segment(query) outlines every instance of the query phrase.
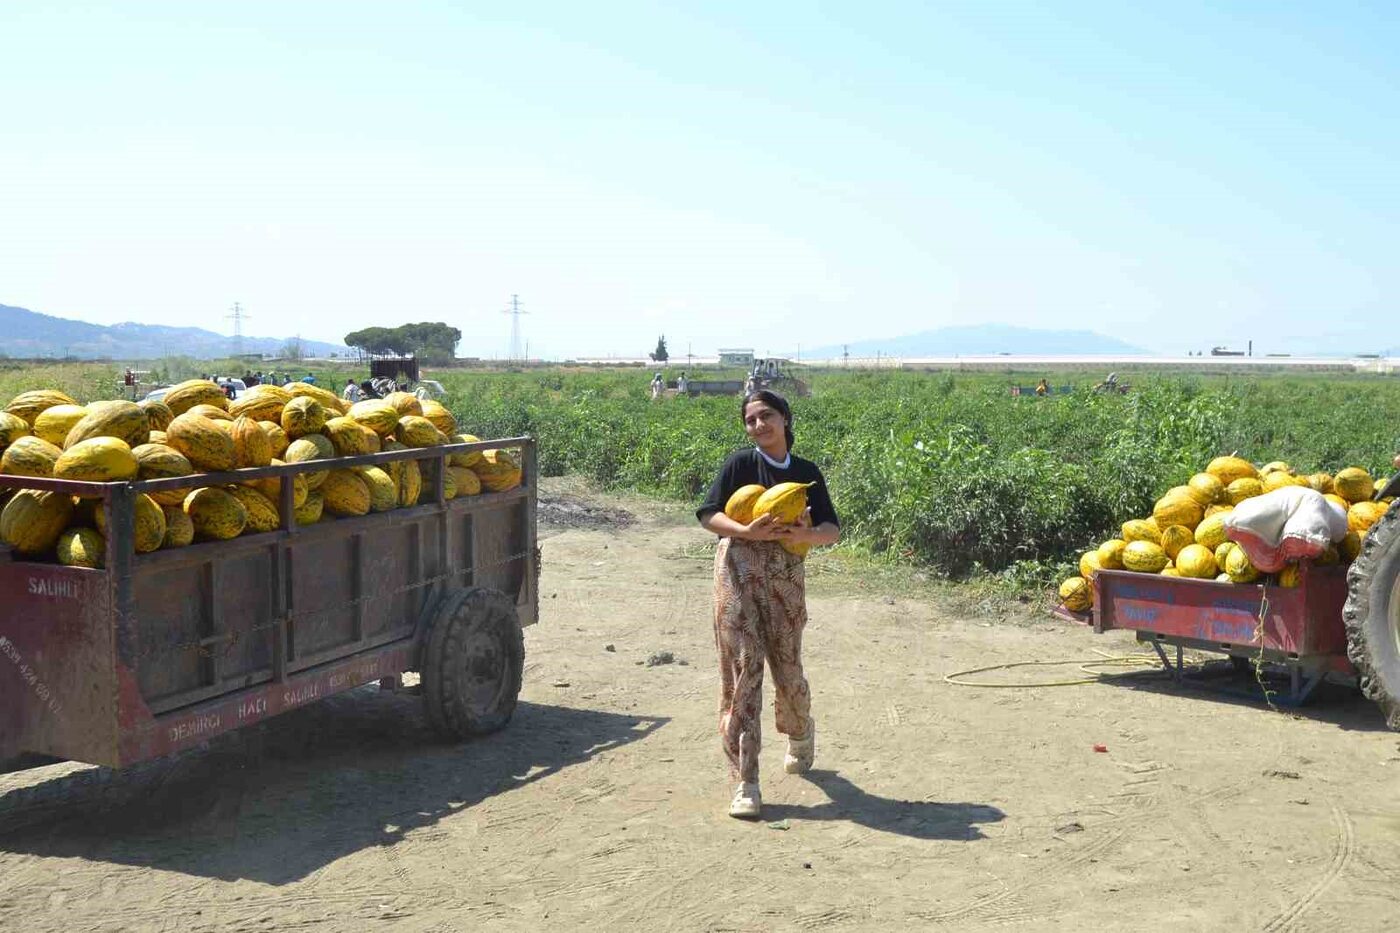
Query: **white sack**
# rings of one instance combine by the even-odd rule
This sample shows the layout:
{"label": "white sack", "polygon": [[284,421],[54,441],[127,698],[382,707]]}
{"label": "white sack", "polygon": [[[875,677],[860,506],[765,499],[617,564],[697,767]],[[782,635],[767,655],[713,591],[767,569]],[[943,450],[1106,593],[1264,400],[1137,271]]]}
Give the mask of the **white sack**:
{"label": "white sack", "polygon": [[1295,486],[1288,486],[1242,502],[1226,515],[1224,522],[1227,537],[1241,546],[1255,567],[1264,572],[1276,572],[1289,562],[1319,556],[1329,545],[1342,539],[1348,532],[1346,512],[1313,489]]}

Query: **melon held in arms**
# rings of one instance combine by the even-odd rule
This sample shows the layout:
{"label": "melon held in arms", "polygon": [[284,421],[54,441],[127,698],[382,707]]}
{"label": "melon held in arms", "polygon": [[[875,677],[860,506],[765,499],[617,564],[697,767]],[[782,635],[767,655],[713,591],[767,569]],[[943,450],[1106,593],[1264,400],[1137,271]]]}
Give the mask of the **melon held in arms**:
{"label": "melon held in arms", "polygon": [[[790,525],[795,524],[807,509],[807,490],[813,483],[788,482],[778,484],[770,488],[758,497],[753,506],[753,517],[756,519],[764,515],[771,515],[778,524]],[[779,541],[784,549],[799,556],[804,556],[810,548],[810,544]]]}

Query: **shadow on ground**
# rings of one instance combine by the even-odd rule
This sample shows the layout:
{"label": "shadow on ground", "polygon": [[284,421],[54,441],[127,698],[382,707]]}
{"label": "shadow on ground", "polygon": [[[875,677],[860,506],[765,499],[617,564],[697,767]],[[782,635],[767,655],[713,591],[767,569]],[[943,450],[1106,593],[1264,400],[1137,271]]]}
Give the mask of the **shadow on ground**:
{"label": "shadow on ground", "polygon": [[821,789],[829,798],[829,802],[810,806],[786,804],[763,804],[763,819],[770,822],[784,819],[805,820],[843,820],[873,829],[919,839],[970,841],[985,838],[978,825],[999,822],[1005,817],[1004,812],[996,807],[980,804],[898,800],[869,793],[835,771],[813,770],[802,776]]}
{"label": "shadow on ground", "polygon": [[249,729],[219,737],[205,747],[119,772],[94,767],[43,780],[0,796],[0,851],[135,865],[225,880],[245,878],[272,884],[292,883],[357,850],[396,843],[406,833],[622,746],[645,739],[670,720],[521,702],[506,730],[464,744],[442,744],[426,729],[417,698],[366,689],[349,692]]}
{"label": "shadow on ground", "polygon": [[[1186,664],[1181,680],[1175,680],[1161,668],[1104,678],[1103,683],[1116,687],[1162,694],[1189,696],[1194,700],[1263,708],[1268,706],[1253,670],[1236,668],[1227,660],[1214,660],[1201,664]],[[1303,705],[1289,705],[1286,698],[1291,685],[1283,673],[1266,671],[1264,682],[1272,692],[1271,699],[1281,713],[1329,724],[1348,731],[1381,732],[1390,731],[1379,708],[1354,686],[1322,682]]]}

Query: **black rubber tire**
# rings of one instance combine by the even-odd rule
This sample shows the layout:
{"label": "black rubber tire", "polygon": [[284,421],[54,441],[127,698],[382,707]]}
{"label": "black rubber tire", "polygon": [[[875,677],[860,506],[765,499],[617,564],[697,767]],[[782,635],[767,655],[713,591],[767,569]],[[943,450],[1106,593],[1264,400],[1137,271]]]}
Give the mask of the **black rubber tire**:
{"label": "black rubber tire", "polygon": [[1348,571],[1348,596],[1343,612],[1347,638],[1347,655],[1358,674],[1359,685],[1364,694],[1379,705],[1391,729],[1400,729],[1400,596],[1396,585],[1400,578],[1400,509],[1388,511],[1365,535],[1361,552]]}
{"label": "black rubber tire", "polygon": [[513,602],[500,592],[482,587],[453,591],[439,604],[428,633],[420,671],[425,712],[434,730],[448,738],[463,739],[495,732],[508,723],[516,707],[523,676],[524,652],[523,634]]}

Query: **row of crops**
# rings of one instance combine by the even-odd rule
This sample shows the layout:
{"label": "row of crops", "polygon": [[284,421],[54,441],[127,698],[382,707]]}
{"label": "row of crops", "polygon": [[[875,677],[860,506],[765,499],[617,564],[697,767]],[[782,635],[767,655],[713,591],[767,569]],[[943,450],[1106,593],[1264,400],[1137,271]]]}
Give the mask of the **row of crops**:
{"label": "row of crops", "polygon": [[[991,572],[1030,586],[1058,581],[1086,548],[1110,536],[1124,521],[1145,514],[1161,491],[1181,484],[1218,454],[1234,452],[1257,463],[1285,459],[1302,473],[1357,465],[1386,476],[1400,441],[1400,381],[1365,376],[1133,377],[1134,389],[1128,396],[1092,395],[1087,389],[1102,373],[1053,380],[1077,386],[1069,396],[1011,398],[1009,384],[1033,382],[1035,377],[937,373],[829,371],[803,374],[813,387],[812,397],[793,399],[797,452],[820,463],[829,479],[849,545],[960,578]],[[546,474],[584,473],[602,484],[683,500],[696,500],[725,456],[744,442],[736,396],[650,401],[646,371],[574,371],[557,369],[519,373],[435,372],[449,391],[448,406],[483,437],[530,433],[539,438],[541,465]],[[64,388],[67,380],[114,380],[117,372],[67,366],[44,382]],[[32,382],[34,373],[0,373]],[[327,371],[324,379],[343,383],[345,376]]]}
{"label": "row of crops", "polygon": [[[923,565],[955,578],[996,571],[1026,584],[1049,582],[1071,567],[1083,549],[1149,509],[1162,490],[1184,483],[1206,461],[1233,450],[1258,463],[1284,458],[1301,470],[1330,470],[1357,464],[1385,476],[1400,437],[1394,413],[1400,409],[1400,383],[1374,377],[1134,378],[1135,390],[1127,396],[1093,395],[1091,375],[1078,380],[1079,392],[1050,398],[1011,398],[1006,377],[902,372],[813,373],[813,397],[793,400],[797,451],[823,465],[841,515],[848,544]],[[584,473],[605,484],[685,499],[697,498],[726,454],[744,443],[736,397],[709,397],[651,402],[637,373],[555,373],[446,376],[455,408],[468,410],[470,422],[493,435],[528,432],[540,437],[542,464],[547,473]]]}

